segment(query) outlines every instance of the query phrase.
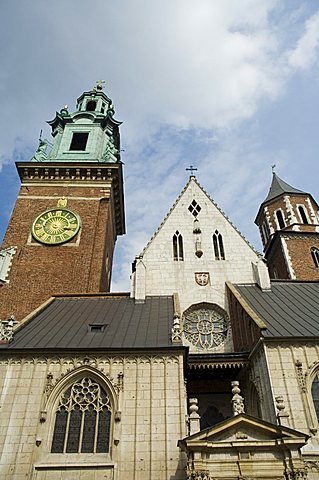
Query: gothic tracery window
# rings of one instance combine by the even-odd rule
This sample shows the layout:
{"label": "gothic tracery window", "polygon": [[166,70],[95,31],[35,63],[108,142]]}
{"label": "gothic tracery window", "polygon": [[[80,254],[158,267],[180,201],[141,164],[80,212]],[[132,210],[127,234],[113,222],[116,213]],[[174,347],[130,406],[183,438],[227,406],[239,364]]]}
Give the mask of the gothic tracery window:
{"label": "gothic tracery window", "polygon": [[217,305],[213,304],[203,303],[192,306],[186,310],[183,316],[183,332],[186,340],[187,340],[199,350],[205,350],[217,347],[225,342],[229,328],[229,320],[226,312]]}
{"label": "gothic tracery window", "polygon": [[61,394],[56,413],[55,424],[51,449],[51,453],[107,453],[109,448],[111,417],[111,407],[109,397],[103,388],[95,381],[90,378],[85,377],[72,384],[66,391]]}
{"label": "gothic tracery window", "polygon": [[184,260],[183,249],[183,238],[179,231],[177,230],[173,236],[173,255],[174,261],[182,261]]}
{"label": "gothic tracery window", "polygon": [[225,260],[225,255],[223,241],[222,235],[216,229],[213,235],[213,243],[215,258],[217,260]]}
{"label": "gothic tracery window", "polygon": [[316,247],[312,247],[311,250],[311,254],[315,267],[318,268],[319,266],[319,249]]}

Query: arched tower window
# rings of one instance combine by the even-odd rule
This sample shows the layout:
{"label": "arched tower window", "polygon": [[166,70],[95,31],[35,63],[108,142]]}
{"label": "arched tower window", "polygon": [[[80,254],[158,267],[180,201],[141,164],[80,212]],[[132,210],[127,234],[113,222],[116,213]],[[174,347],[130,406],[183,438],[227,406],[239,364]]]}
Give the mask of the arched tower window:
{"label": "arched tower window", "polygon": [[215,257],[216,260],[225,260],[225,254],[224,250],[223,241],[222,235],[217,231],[219,230],[215,230],[215,232],[213,235],[213,242]]}
{"label": "arched tower window", "polygon": [[311,254],[315,267],[318,268],[319,266],[319,249],[316,247],[312,247],[311,250]]}
{"label": "arched tower window", "polygon": [[173,236],[173,255],[174,261],[182,261],[184,260],[183,249],[183,238],[179,231],[177,230]]}
{"label": "arched tower window", "polygon": [[318,421],[319,419],[319,379],[317,374],[312,384],[311,392],[314,405]]}
{"label": "arched tower window", "polygon": [[109,397],[104,389],[94,380],[85,376],[71,385],[60,397],[56,413],[55,424],[52,442],[51,453],[106,453],[109,451],[111,416],[111,406]]}
{"label": "arched tower window", "polygon": [[88,101],[86,107],[86,111],[95,111],[97,103],[96,101]]}
{"label": "arched tower window", "polygon": [[302,222],[302,223],[307,224],[309,224],[308,218],[307,217],[306,212],[303,206],[301,205],[299,205],[298,208],[299,215]]}
{"label": "arched tower window", "polygon": [[286,225],[283,214],[281,210],[277,210],[275,214],[276,214],[277,223],[280,230],[281,229],[285,228]]}
{"label": "arched tower window", "polygon": [[264,243],[265,244],[266,244],[270,235],[270,232],[267,220],[264,220],[262,224],[261,225],[261,230]]}

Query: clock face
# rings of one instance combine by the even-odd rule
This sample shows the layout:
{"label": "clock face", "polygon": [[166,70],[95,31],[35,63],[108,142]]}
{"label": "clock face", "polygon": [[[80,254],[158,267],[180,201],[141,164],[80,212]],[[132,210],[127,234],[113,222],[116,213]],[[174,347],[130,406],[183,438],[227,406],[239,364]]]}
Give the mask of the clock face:
{"label": "clock face", "polygon": [[75,236],[79,230],[80,226],[80,217],[75,213],[67,209],[58,207],[46,211],[40,214],[35,220],[32,227],[32,236],[38,241],[45,244],[54,245],[67,242]]}

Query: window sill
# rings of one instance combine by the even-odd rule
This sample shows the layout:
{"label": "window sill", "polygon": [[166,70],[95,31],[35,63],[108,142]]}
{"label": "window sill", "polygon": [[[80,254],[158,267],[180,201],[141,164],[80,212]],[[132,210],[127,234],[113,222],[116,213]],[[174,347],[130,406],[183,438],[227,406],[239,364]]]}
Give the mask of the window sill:
{"label": "window sill", "polygon": [[[114,469],[115,463],[104,459],[98,460],[91,462],[87,462],[85,458],[82,458],[76,461],[67,458],[67,454],[64,454],[64,461],[50,462],[34,464],[34,470],[57,470],[64,469],[62,470],[71,469],[79,469],[83,470],[92,469]],[[82,457],[86,454],[81,454]],[[93,455],[99,455],[98,453]]]}
{"label": "window sill", "polygon": [[81,153],[80,154],[90,155],[91,153],[91,152],[84,150],[67,150],[69,151],[65,151],[64,150],[63,155],[77,154]]}

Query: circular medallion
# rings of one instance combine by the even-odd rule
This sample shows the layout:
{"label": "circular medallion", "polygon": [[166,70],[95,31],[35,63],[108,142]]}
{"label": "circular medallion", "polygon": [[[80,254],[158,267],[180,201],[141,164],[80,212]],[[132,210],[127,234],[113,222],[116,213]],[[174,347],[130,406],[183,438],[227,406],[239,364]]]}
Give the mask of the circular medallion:
{"label": "circular medallion", "polygon": [[229,327],[229,321],[226,312],[217,305],[205,303],[206,304],[195,305],[191,307],[184,313],[183,318],[184,327],[183,330],[185,338],[193,345],[199,349],[211,349],[220,345],[225,341]]}
{"label": "circular medallion", "polygon": [[80,216],[68,209],[58,207],[53,209],[48,210],[40,214],[35,220],[32,227],[32,236],[38,241],[45,244],[54,245],[67,242],[75,236],[79,230],[80,226]]}

